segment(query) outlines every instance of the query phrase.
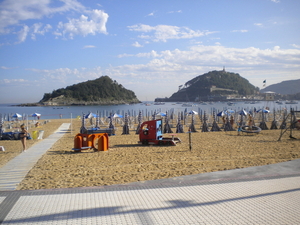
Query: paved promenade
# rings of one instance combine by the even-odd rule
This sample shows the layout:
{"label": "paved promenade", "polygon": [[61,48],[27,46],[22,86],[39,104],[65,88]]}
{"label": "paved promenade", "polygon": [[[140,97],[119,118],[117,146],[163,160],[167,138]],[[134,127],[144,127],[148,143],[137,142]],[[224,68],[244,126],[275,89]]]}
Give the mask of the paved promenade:
{"label": "paved promenade", "polygon": [[[263,166],[193,175],[174,178],[118,185],[82,188],[35,190],[17,191],[12,188],[16,185],[1,186],[0,197],[0,224],[102,224],[154,224],[184,224],[290,224],[300,224],[300,160],[293,161]],[[2,166],[0,179],[1,184],[6,183],[2,180],[9,180],[9,174],[13,175],[18,173],[11,173],[6,169],[6,177],[2,179],[3,170]],[[67,126],[54,134],[62,135]],[[50,146],[41,145],[45,152]],[[26,154],[34,150],[30,149],[25,153],[20,154]],[[57,135],[56,139],[61,138]]]}

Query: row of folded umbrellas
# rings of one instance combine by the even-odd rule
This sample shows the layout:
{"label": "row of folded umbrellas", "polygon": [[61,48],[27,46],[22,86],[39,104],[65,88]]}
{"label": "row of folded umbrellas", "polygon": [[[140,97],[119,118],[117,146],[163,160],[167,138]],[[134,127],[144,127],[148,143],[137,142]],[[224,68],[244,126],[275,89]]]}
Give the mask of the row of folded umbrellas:
{"label": "row of folded umbrellas", "polygon": [[[226,109],[228,110],[224,110],[218,113],[217,116],[225,116],[230,115],[236,112],[234,110]],[[86,115],[85,114],[85,118],[94,118],[98,117],[98,115],[94,113],[91,112]],[[108,117],[108,118],[112,117],[113,118],[123,118],[123,116],[115,113]],[[246,116],[250,113],[245,110],[244,109],[239,112],[240,115]],[[259,109],[259,110],[255,112],[259,112],[268,113],[271,111],[264,109]],[[16,118],[20,118],[23,116],[20,114],[16,113],[11,117]],[[42,115],[39,113],[34,113],[30,116],[35,117],[39,117]],[[199,113],[193,110],[192,110],[187,114],[193,114],[195,115]],[[160,116],[165,116],[168,114],[160,112],[156,114]]]}
{"label": "row of folded umbrellas", "polygon": [[[226,109],[228,110],[224,110],[218,113],[217,116],[225,116],[230,115],[235,113],[235,111],[230,109]],[[88,118],[98,117],[98,115],[93,113],[89,113],[85,116],[86,120]],[[244,109],[239,112],[239,115],[248,116],[246,115],[251,114],[251,112],[248,112]],[[123,118],[123,116],[115,113],[108,117],[109,118]],[[265,109],[260,109],[255,112],[257,113],[261,112],[266,113],[270,113],[270,111]],[[199,113],[191,109],[187,114],[193,115],[197,115]],[[156,115],[164,117],[167,116],[167,113],[160,112],[156,114]]]}
{"label": "row of folded umbrellas", "polygon": [[[232,114],[236,112],[233,110],[227,109],[229,110],[224,110],[218,113],[217,116],[227,116]],[[238,114],[243,116],[247,116],[248,114],[252,114],[251,112],[247,112],[247,111],[243,109],[244,110],[241,110]],[[270,111],[266,109],[260,109],[255,112],[257,113],[261,113],[259,112],[266,113],[270,113]]]}
{"label": "row of folded umbrellas", "polygon": [[[20,118],[23,116],[20,114],[16,113],[11,117],[16,118]],[[35,117],[39,117],[42,115],[38,113],[35,113],[30,116]]]}
{"label": "row of folded umbrellas", "polygon": [[[91,118],[96,117],[94,118],[98,117],[98,115],[90,112],[90,114],[89,112],[86,116],[85,114],[85,118]],[[20,114],[18,113],[14,113],[16,114],[12,115],[13,118],[19,118],[24,117]],[[113,118],[121,118],[124,116],[115,113],[115,114],[112,115]],[[30,116],[32,117],[39,117],[42,115],[39,113],[35,113]]]}

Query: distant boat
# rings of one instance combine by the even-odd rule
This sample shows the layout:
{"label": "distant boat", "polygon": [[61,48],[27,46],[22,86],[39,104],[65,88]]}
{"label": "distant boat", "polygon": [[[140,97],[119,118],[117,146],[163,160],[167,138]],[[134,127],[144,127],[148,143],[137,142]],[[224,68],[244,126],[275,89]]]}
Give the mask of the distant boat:
{"label": "distant boat", "polygon": [[184,103],[183,105],[182,103],[182,107],[189,107],[198,106],[193,104],[188,103]]}
{"label": "distant boat", "polygon": [[231,106],[235,104],[236,103],[230,102],[228,102],[227,105]]}
{"label": "distant boat", "polygon": [[282,105],[284,103],[281,101],[276,101],[277,104]]}
{"label": "distant boat", "polygon": [[289,101],[286,101],[285,104],[298,104],[298,102],[293,100]]}

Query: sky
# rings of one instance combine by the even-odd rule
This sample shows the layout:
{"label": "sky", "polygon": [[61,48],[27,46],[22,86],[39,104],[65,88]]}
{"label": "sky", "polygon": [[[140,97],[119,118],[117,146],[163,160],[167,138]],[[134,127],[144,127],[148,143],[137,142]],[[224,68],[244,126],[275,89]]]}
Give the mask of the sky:
{"label": "sky", "polygon": [[40,101],[46,93],[50,93],[54,90],[89,80],[93,80],[105,75],[116,81],[127,89],[132,90],[140,101],[152,101],[156,98],[170,97],[179,87],[195,77],[211,71],[225,69],[229,72],[238,73],[256,87],[263,88],[263,80],[268,85],[279,83],[283,81],[300,79],[300,1],[296,0],[155,0],[148,1],[134,0],[33,0],[1,0],[0,5],[0,103],[31,103]]}

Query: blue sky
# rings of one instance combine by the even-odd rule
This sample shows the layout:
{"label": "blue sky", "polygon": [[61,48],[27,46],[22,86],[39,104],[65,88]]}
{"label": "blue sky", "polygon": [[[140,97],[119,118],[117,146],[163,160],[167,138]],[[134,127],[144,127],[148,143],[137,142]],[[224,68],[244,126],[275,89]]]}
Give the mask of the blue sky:
{"label": "blue sky", "polygon": [[296,0],[155,0],[148,1],[136,0],[84,0],[63,0],[59,1],[43,0],[29,0],[23,1],[5,0],[0,2],[0,103],[21,103],[36,102],[42,99],[44,93],[51,93],[53,90],[107,75],[135,93],[139,99],[151,101],[158,97],[170,97],[182,84],[195,77],[214,70],[222,70],[224,65],[227,71],[237,73],[259,88],[263,88],[263,80],[269,85],[286,80],[300,79],[300,1]]}

